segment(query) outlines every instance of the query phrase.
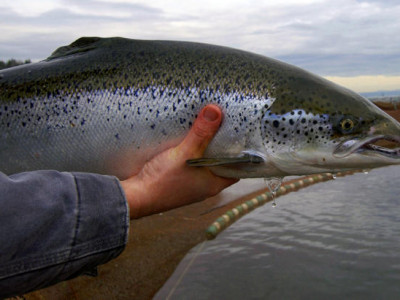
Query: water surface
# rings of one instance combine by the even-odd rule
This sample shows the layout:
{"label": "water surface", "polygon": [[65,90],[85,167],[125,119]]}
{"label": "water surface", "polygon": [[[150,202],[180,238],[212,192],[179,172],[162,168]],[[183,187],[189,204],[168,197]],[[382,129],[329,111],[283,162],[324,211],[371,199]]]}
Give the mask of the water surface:
{"label": "water surface", "polygon": [[244,217],[222,233],[214,241],[208,241],[196,247],[186,256],[170,279],[158,293],[156,299],[227,299],[400,299],[400,167],[396,166],[373,170],[367,175],[361,173],[314,185],[277,199],[277,207],[273,208],[269,203]]}

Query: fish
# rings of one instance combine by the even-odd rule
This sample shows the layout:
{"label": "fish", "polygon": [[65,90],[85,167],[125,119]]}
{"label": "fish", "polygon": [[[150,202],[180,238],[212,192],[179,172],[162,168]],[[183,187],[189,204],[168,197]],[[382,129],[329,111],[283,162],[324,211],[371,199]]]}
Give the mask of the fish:
{"label": "fish", "polygon": [[192,167],[207,167],[218,176],[237,178],[278,177],[381,167],[400,163],[400,124],[360,95],[295,66],[265,56],[227,47],[191,42],[136,40],[117,37],[109,38],[83,37],[66,46],[59,47],[45,60],[0,71],[0,171],[8,174],[43,169],[52,169],[63,171],[91,172],[116,176],[122,180],[138,173],[145,163],[159,153],[180,143],[188,132],[201,109],[209,104],[218,105],[223,112],[223,120],[219,130],[201,158],[190,159],[186,163]]}

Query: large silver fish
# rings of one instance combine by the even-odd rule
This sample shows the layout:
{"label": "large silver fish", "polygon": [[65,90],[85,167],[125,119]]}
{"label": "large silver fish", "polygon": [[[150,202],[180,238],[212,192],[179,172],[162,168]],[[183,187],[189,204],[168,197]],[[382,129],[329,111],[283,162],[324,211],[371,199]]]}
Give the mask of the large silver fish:
{"label": "large silver fish", "polygon": [[[136,173],[146,161],[161,151],[179,143],[188,131],[201,108],[210,103],[218,104],[224,110],[224,121],[218,133],[206,151],[205,158],[189,161],[192,166],[209,166],[216,174],[229,177],[263,177],[295,175],[363,168],[371,168],[400,163],[400,124],[361,96],[298,68],[263,56],[228,48],[210,45],[184,42],[134,40],[119,38],[81,38],[70,45],[57,49],[47,60],[0,71],[0,170],[6,174],[38,169],[50,169],[94,172],[115,175],[122,179]],[[387,141],[385,148],[378,143],[383,140]]]}

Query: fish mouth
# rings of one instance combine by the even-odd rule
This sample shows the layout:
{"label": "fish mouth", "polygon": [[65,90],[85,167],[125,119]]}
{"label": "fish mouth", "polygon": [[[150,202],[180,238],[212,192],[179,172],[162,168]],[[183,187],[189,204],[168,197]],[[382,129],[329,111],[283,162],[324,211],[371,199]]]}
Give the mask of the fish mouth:
{"label": "fish mouth", "polygon": [[347,140],[340,143],[333,152],[333,156],[339,158],[343,158],[351,154],[356,153],[364,155],[374,155],[383,156],[392,159],[400,159],[400,136],[392,136],[378,135],[380,136],[367,137],[369,138]]}

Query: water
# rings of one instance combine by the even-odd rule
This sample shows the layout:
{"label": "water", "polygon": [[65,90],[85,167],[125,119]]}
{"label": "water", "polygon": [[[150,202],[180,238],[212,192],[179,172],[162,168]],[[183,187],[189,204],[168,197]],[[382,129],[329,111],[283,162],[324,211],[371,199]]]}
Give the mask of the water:
{"label": "water", "polygon": [[[279,198],[280,206],[274,209],[268,204],[244,217],[222,233],[214,240],[192,250],[181,263],[174,274],[157,295],[155,299],[164,299],[173,291],[170,299],[358,299],[400,299],[400,166],[371,170],[368,175],[362,173],[317,184]],[[191,260],[193,264],[183,273]]]}

